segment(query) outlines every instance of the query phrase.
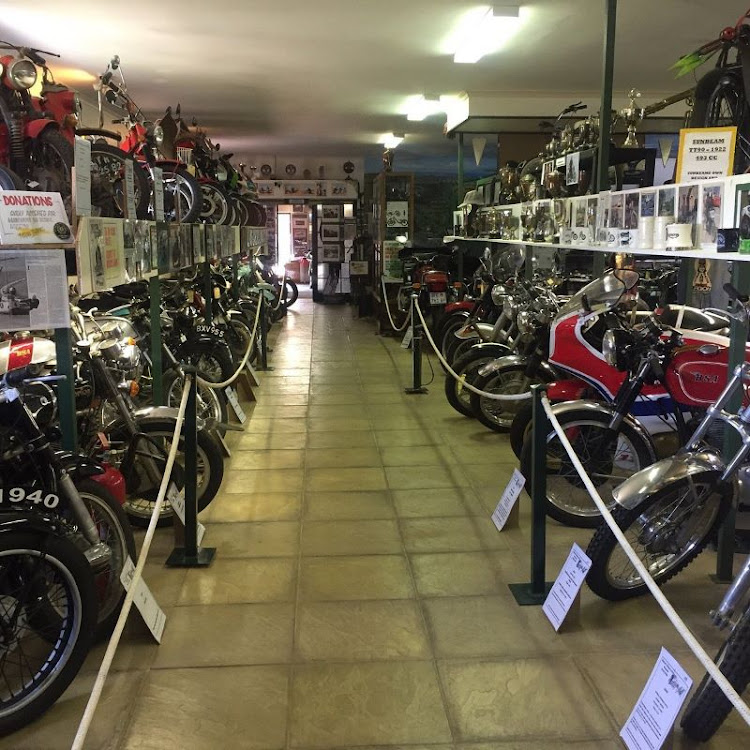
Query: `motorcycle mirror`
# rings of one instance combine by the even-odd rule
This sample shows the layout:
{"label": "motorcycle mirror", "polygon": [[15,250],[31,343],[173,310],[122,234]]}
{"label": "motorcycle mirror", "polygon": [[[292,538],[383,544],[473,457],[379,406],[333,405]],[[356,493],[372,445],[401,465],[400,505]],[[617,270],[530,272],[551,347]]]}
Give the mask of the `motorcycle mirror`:
{"label": "motorcycle mirror", "polygon": [[583,308],[585,312],[592,312],[592,310],[586,294],[584,293],[581,297],[581,303]]}
{"label": "motorcycle mirror", "polygon": [[220,144],[218,143],[217,142],[214,146],[215,150],[218,152],[220,149]]}
{"label": "motorcycle mirror", "polygon": [[110,62],[110,66],[114,71],[118,68],[120,64],[120,60],[119,55],[114,55],[111,60]]}
{"label": "motorcycle mirror", "polygon": [[178,101],[175,112],[177,117],[179,118],[181,110],[181,106],[179,102]]}
{"label": "motorcycle mirror", "polygon": [[195,127],[198,125],[198,122],[196,117],[194,116],[192,119],[192,126]]}
{"label": "motorcycle mirror", "polygon": [[109,90],[105,92],[105,97],[109,104],[113,105],[116,103],[117,99],[117,95],[114,91],[110,90]]}

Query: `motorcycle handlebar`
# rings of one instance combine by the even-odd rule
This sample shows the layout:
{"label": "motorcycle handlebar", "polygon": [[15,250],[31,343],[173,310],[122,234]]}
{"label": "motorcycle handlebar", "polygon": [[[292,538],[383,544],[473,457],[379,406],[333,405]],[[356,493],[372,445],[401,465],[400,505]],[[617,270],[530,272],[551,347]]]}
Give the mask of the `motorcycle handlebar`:
{"label": "motorcycle handlebar", "polygon": [[730,300],[734,301],[738,301],[744,304],[750,301],[750,296],[740,294],[739,291],[730,283],[728,282],[723,285],[723,289],[728,296]]}

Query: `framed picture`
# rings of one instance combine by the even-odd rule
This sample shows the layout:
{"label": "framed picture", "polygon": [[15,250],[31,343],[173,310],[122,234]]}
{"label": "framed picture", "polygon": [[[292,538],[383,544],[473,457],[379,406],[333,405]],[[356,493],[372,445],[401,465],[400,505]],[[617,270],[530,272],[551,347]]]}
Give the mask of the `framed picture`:
{"label": "framed picture", "polygon": [[308,238],[308,232],[307,228],[299,229],[301,228],[294,228],[292,231],[292,235],[294,242],[299,241],[306,242]]}
{"label": "framed picture", "polygon": [[188,224],[180,224],[180,250],[181,256],[180,266],[183,268],[192,266],[194,262],[193,257],[192,227]]}
{"label": "framed picture", "polygon": [[718,233],[718,227],[721,222],[723,189],[722,183],[701,184],[701,195],[699,207],[700,215],[700,244],[703,249],[716,249]]}
{"label": "framed picture", "polygon": [[340,243],[329,243],[325,242],[321,245],[320,252],[320,262],[342,262],[344,251]]}
{"label": "framed picture", "polygon": [[666,188],[661,188],[658,192],[658,217],[674,218],[675,214],[676,190],[674,187],[668,187]]}
{"label": "framed picture", "polygon": [[295,214],[305,214],[307,213],[307,209],[306,205],[302,204],[294,204],[292,208],[292,212]]}
{"label": "framed picture", "polygon": [[611,228],[622,228],[624,219],[624,195],[621,193],[611,193],[609,220],[608,226]]}
{"label": "framed picture", "polygon": [[639,222],[639,201],[640,195],[638,191],[633,191],[625,194],[624,217],[624,223],[623,225],[625,229],[637,229]]}
{"label": "framed picture", "polygon": [[640,206],[640,216],[643,218],[653,218],[655,214],[655,203],[656,191],[641,191]]}
{"label": "framed picture", "polygon": [[307,217],[305,216],[300,217],[294,216],[292,218],[292,225],[293,229],[306,228],[308,223]]}
{"label": "framed picture", "polygon": [[337,224],[323,224],[321,227],[321,231],[320,235],[323,242],[338,242],[341,238],[341,227]]}
{"label": "framed picture", "polygon": [[200,263],[205,262],[206,257],[205,242],[205,236],[204,225],[200,224],[192,224],[192,239],[194,258],[194,263]]}
{"label": "framed picture", "polygon": [[168,223],[169,239],[169,265],[170,269],[177,269],[181,267],[181,245],[180,224],[176,223]]}
{"label": "framed picture", "polygon": [[678,194],[677,219],[677,223],[693,224],[697,221],[699,190],[699,185],[688,185],[679,187]]}
{"label": "framed picture", "polygon": [[321,207],[320,217],[323,222],[337,222],[341,220],[342,216],[342,206],[339,204],[323,204]]}

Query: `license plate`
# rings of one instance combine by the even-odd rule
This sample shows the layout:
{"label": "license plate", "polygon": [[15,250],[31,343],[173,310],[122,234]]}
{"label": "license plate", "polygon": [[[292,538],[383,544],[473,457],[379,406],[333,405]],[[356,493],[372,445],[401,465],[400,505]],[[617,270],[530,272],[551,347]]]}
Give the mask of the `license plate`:
{"label": "license plate", "polygon": [[214,336],[218,338],[222,338],[224,334],[223,330],[220,329],[214,326],[210,326],[205,324],[198,324],[195,329],[197,333],[208,334]]}
{"label": "license plate", "polygon": [[445,305],[447,302],[447,296],[446,292],[430,292],[430,305]]}

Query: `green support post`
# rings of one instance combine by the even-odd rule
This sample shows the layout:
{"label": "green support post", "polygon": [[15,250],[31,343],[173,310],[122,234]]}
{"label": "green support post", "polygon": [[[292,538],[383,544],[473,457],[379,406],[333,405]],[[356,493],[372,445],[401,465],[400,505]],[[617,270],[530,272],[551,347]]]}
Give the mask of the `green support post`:
{"label": "green support post", "polygon": [[534,247],[530,245],[526,245],[525,250],[525,259],[524,263],[525,279],[530,282],[533,281],[534,275],[534,262],[533,264]]}
{"label": "green support post", "polygon": [[617,6],[617,0],[604,0],[605,28],[605,38],[603,52],[602,88],[599,117],[600,121],[599,142],[597,152],[597,166],[596,179],[594,185],[595,191],[609,190],[610,131],[612,122],[612,98],[615,52],[615,37]]}
{"label": "green support post", "polygon": [[464,142],[463,133],[459,133],[457,141],[457,179],[458,203],[462,202],[465,194],[464,179]]}
{"label": "green support post", "polygon": [[65,376],[65,380],[59,381],[57,385],[57,396],[62,436],[62,447],[69,451],[75,451],[77,446],[77,427],[74,384],[75,380],[73,362],[71,328],[60,328],[54,330],[56,350],[56,369],[58,375]]}
{"label": "green support post", "polygon": [[421,320],[418,314],[418,295],[416,291],[413,291],[411,297],[411,315],[412,339],[411,343],[412,349],[412,363],[413,379],[412,386],[405,389],[405,393],[413,395],[416,394],[427,394],[429,390],[422,385],[422,327]]}
{"label": "green support post", "polygon": [[151,354],[152,388],[152,396],[153,404],[157,406],[163,405],[163,372],[161,326],[161,301],[160,296],[161,290],[158,276],[152,276],[149,280],[150,308]]}
{"label": "green support post", "polygon": [[213,296],[213,287],[210,261],[206,261],[203,265],[204,298],[205,302],[205,319],[207,324],[211,326],[212,320]]}
{"label": "green support post", "polygon": [[525,477],[532,503],[531,570],[531,583],[509,583],[510,590],[520,606],[540,605],[544,602],[553,583],[545,581],[546,570],[546,447],[550,424],[541,401],[547,386],[543,384],[531,385],[532,397],[532,477]]}

